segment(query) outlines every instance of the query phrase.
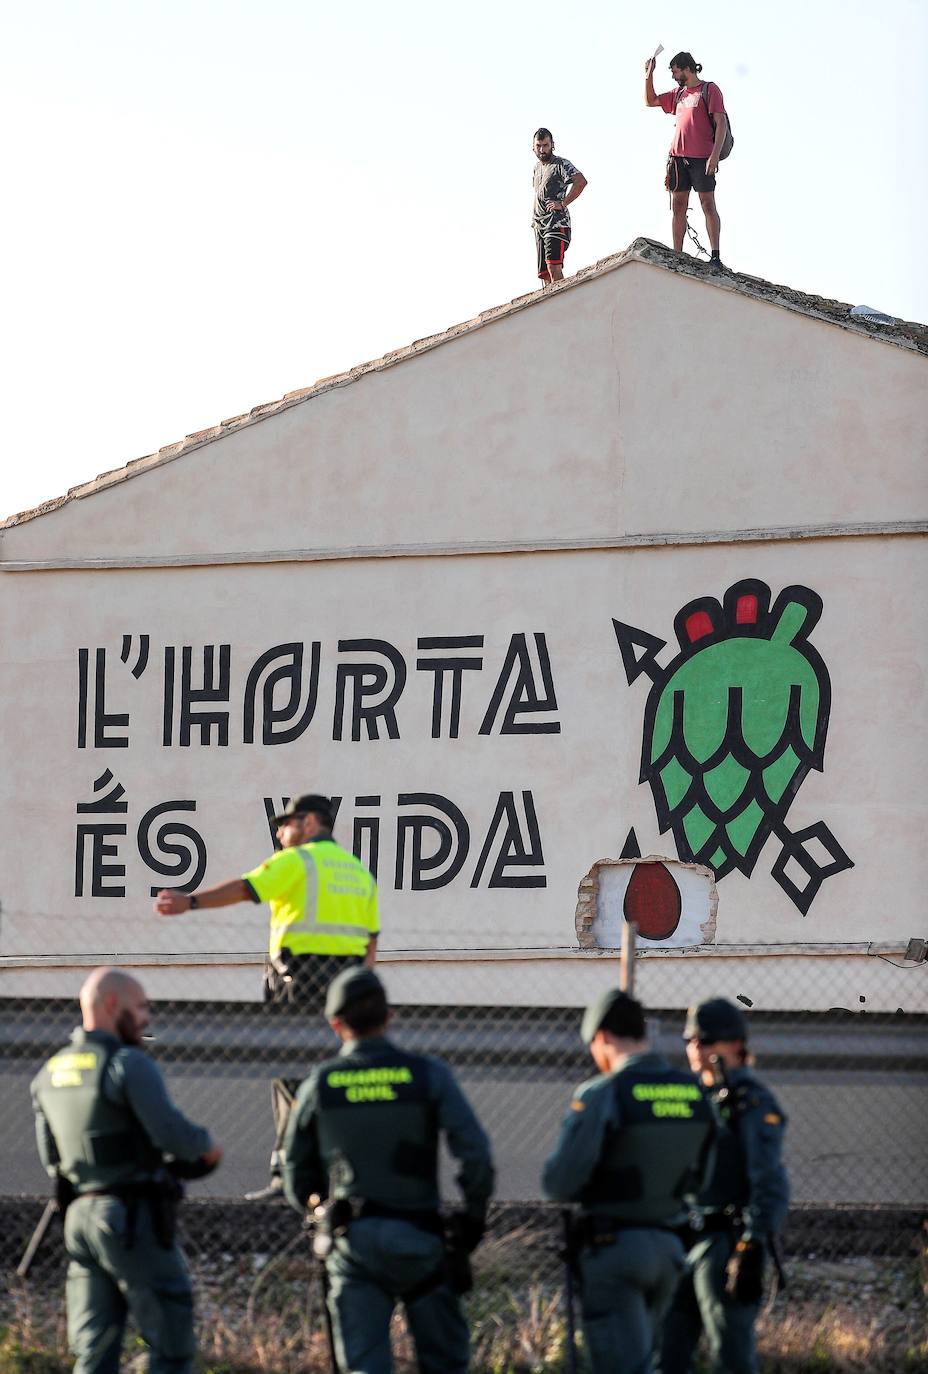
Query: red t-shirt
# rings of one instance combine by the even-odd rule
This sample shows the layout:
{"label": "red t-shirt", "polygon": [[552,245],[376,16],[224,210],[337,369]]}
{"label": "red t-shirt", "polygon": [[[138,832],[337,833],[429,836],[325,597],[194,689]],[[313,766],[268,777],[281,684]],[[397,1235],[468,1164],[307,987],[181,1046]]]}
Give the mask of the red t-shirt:
{"label": "red t-shirt", "polygon": [[709,109],[707,113],[700,86],[691,89],[679,88],[660,94],[658,98],[661,107],[667,114],[676,114],[676,125],[670,152],[672,156],[683,156],[706,159],[711,155],[715,138],[715,127],[709,115],[724,113],[724,104],[721,91],[714,83],[708,82],[705,86]]}

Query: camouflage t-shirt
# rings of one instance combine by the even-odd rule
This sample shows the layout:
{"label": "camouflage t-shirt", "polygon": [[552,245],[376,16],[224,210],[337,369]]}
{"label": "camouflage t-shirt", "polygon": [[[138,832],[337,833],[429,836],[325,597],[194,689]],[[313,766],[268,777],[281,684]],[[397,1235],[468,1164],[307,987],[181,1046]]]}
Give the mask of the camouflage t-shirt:
{"label": "camouflage t-shirt", "polygon": [[566,194],[572,181],[582,174],[569,160],[560,155],[554,155],[548,162],[537,161],[533,175],[534,203],[532,222],[534,228],[542,231],[570,225],[570,216],[567,210],[549,211],[544,204],[548,200],[561,201]]}

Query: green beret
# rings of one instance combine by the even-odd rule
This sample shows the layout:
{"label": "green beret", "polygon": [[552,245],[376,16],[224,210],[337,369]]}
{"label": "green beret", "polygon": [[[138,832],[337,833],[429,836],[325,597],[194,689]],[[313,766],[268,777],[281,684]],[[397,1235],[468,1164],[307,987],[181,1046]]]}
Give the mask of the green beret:
{"label": "green beret", "polygon": [[328,987],[325,1006],[325,1016],[330,1019],[339,1016],[358,1001],[375,994],[380,994],[386,1001],[386,993],[383,983],[372,969],[362,966],[352,966],[336,976]]}
{"label": "green beret", "polygon": [[589,1047],[598,1030],[605,1029],[620,1038],[643,1039],[645,1035],[644,1013],[639,1003],[618,988],[611,988],[599,995],[586,1009],[581,1026],[581,1038]]}
{"label": "green beret", "polygon": [[687,1040],[695,1038],[711,1042],[721,1040],[746,1040],[748,1035],[747,1019],[739,1008],[725,998],[713,998],[700,1002],[688,1010],[683,1036]]}

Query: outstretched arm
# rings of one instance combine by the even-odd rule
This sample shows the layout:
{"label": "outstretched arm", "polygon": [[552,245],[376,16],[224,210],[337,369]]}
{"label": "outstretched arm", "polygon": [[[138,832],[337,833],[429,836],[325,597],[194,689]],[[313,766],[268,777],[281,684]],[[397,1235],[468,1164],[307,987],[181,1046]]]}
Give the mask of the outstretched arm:
{"label": "outstretched arm", "polygon": [[162,916],[175,916],[187,912],[195,905],[197,909],[218,908],[246,901],[255,901],[255,894],[249,884],[243,878],[237,878],[210,888],[200,890],[193,895],[178,889],[166,889],[159,892],[155,900],[153,907],[155,913]]}

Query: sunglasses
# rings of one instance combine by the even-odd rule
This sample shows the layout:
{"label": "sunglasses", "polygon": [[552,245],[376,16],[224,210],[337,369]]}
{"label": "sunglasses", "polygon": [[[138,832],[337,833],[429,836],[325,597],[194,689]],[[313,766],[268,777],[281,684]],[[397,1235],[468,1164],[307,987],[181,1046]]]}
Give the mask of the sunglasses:
{"label": "sunglasses", "polygon": [[685,1044],[694,1043],[703,1048],[708,1048],[714,1046],[717,1042],[716,1040],[704,1038],[696,1036],[692,1036],[685,1039]]}

